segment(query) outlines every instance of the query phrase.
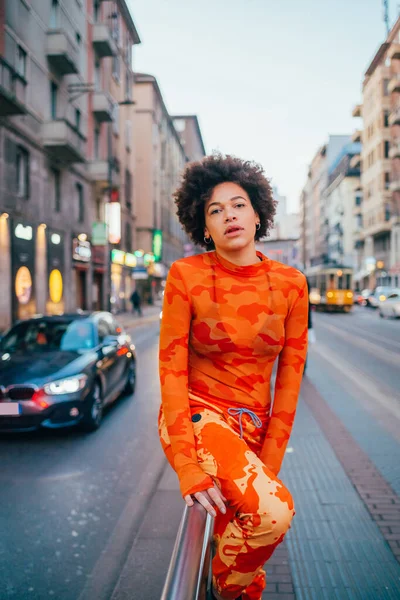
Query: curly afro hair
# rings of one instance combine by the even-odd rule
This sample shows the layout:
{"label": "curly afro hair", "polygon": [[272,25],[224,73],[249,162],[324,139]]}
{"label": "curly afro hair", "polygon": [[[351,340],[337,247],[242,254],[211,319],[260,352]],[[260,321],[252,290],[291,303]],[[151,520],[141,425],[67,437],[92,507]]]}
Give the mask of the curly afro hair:
{"label": "curly afro hair", "polygon": [[273,198],[272,189],[260,165],[251,161],[246,161],[230,155],[213,154],[197,162],[190,163],[185,170],[181,184],[174,194],[174,198],[180,223],[193,242],[208,249],[214,248],[213,242],[206,244],[204,240],[205,217],[204,210],[205,204],[212,194],[214,188],[219,184],[226,182],[236,183],[246,191],[251,201],[253,208],[260,218],[260,228],[255,235],[256,242],[265,237],[273,225],[273,220],[276,210],[276,202]]}

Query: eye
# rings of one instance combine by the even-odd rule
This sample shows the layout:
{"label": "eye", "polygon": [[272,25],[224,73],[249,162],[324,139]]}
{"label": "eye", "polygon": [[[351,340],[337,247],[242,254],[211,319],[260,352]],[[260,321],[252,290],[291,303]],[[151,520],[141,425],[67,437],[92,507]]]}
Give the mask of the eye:
{"label": "eye", "polygon": [[215,209],[213,210],[212,210],[210,214],[212,215],[218,212],[219,210],[220,209]]}
{"label": "eye", "polygon": [[235,208],[237,208],[245,206],[245,204],[244,203],[240,203],[236,205]]}

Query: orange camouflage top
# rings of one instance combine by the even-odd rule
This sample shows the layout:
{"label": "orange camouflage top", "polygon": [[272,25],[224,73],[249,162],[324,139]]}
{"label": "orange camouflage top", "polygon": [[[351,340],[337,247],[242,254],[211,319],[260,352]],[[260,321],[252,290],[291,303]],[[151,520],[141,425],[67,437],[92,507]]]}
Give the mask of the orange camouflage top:
{"label": "orange camouflage top", "polygon": [[[182,495],[190,494],[210,488],[214,484],[198,463],[191,417],[191,407],[202,405],[224,412],[230,407],[244,407],[258,414],[270,415],[260,456],[265,465],[277,475],[280,469],[293,424],[307,349],[308,296],[306,278],[298,270],[272,260],[257,252],[260,262],[250,266],[238,266],[217,255],[215,251],[178,260],[171,266],[165,289],[160,337],[159,363],[162,401],[160,414],[165,420],[175,468],[180,481]],[[279,359],[272,412],[270,384],[274,362],[279,354]]]}

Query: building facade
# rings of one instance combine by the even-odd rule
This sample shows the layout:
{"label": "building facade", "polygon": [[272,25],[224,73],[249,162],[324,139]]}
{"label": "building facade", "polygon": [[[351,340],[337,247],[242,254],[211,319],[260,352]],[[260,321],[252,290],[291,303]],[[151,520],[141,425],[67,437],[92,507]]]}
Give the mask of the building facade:
{"label": "building facade", "polygon": [[160,291],[161,285],[171,264],[176,260],[184,256],[184,245],[187,239],[179,223],[173,198],[173,193],[178,185],[187,160],[185,150],[180,137],[175,129],[173,121],[167,110],[155,76],[145,74],[135,74],[134,95],[135,103],[136,161],[134,190],[136,201],[136,217],[137,245],[144,255],[151,255],[154,251],[155,240],[160,246],[160,233],[161,231],[162,249],[157,261],[148,271],[149,278],[140,273],[137,283],[142,295],[151,297]]}
{"label": "building facade", "polygon": [[[110,180],[117,191],[124,183],[125,169],[133,170],[133,160],[121,149],[123,135],[108,136],[108,130],[118,122],[118,107],[132,92],[131,46],[140,41],[124,0],[70,2],[66,0],[4,0],[0,16],[0,274],[3,287],[11,292],[0,297],[0,329],[7,327],[15,320],[37,313],[58,313],[78,309],[107,308],[110,285],[108,245],[92,246],[93,223],[104,223],[104,203],[109,200]],[[120,63],[120,82],[115,76],[113,66]],[[126,226],[122,236],[122,245],[130,238]],[[134,213],[124,220],[133,228]],[[120,130],[126,118],[121,116]]]}
{"label": "building facade", "polygon": [[399,150],[400,128],[399,108],[400,90],[400,20],[398,20],[372,60],[364,76],[362,91],[362,104],[355,107],[352,115],[362,120],[361,182],[363,198],[361,215],[363,224],[358,243],[361,250],[361,263],[358,275],[361,286],[371,288],[381,284],[400,285],[400,184],[400,154]]}

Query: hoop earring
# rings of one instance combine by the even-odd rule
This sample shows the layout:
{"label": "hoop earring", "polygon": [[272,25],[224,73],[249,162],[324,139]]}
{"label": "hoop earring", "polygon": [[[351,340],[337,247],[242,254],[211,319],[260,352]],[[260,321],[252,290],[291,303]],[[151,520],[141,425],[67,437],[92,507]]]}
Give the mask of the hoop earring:
{"label": "hoop earring", "polygon": [[212,239],[211,237],[204,237],[204,241],[207,245],[211,243]]}
{"label": "hoop earring", "polygon": [[261,226],[261,224],[259,223],[256,224],[256,229],[257,231],[260,230]]}

